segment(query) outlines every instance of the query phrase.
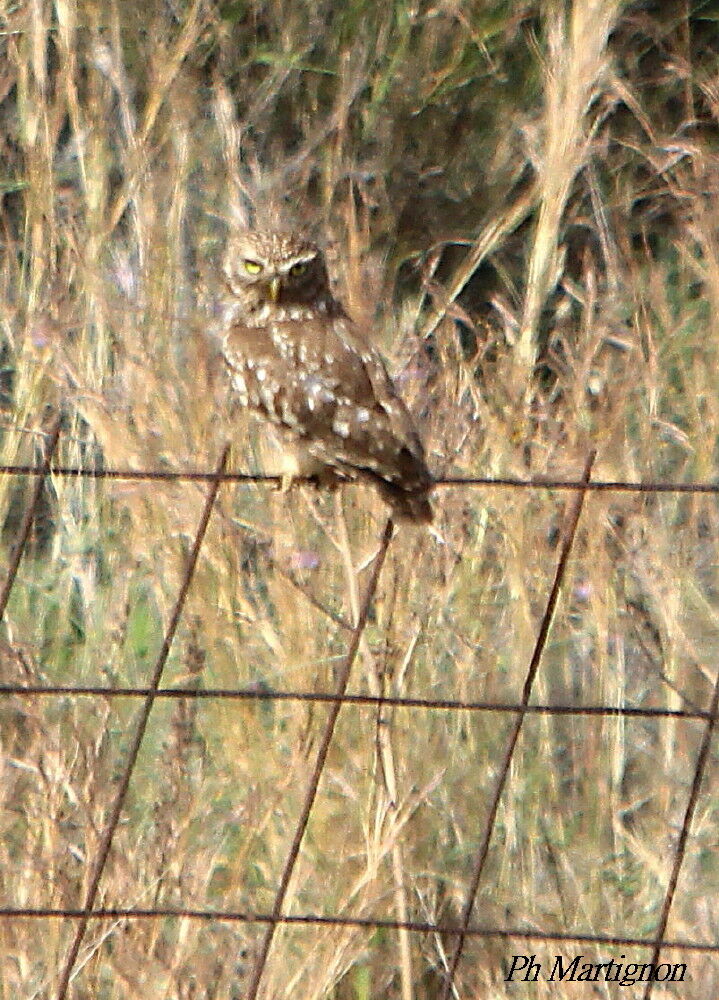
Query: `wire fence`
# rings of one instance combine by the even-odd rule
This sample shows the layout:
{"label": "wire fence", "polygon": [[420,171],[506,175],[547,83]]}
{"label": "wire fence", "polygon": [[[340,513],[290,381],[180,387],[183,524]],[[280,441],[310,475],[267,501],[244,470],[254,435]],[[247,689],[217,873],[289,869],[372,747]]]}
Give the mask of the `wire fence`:
{"label": "wire fence", "polygon": [[[444,975],[442,999],[450,1000],[467,938],[487,938],[644,948],[651,952],[651,963],[656,966],[662,951],[679,950],[695,953],[719,953],[719,945],[665,937],[719,711],[719,671],[708,708],[664,709],[600,705],[585,706],[528,704],[546,645],[587,492],[607,492],[719,494],[719,483],[591,481],[594,454],[588,458],[582,477],[576,481],[541,479],[444,478],[436,483],[438,488],[564,489],[575,494],[565,518],[560,552],[519,703],[506,703],[348,694],[346,690],[393,535],[392,519],[385,524],[355,625],[339,622],[349,632],[349,644],[337,676],[336,690],[329,692],[286,690],[161,687],[162,676],[190,588],[206,532],[222,483],[277,483],[279,477],[227,472],[228,446],[213,471],[197,470],[78,468],[52,465],[62,429],[59,418],[46,436],[43,461],[37,465],[0,465],[0,474],[36,477],[0,594],[0,619],[3,617],[37,513],[45,480],[48,476],[120,480],[207,482],[209,487],[173,611],[147,687],[0,685],[0,695],[30,698],[58,696],[141,699],[141,705],[125,763],[95,857],[90,860],[87,887],[82,905],[75,909],[0,907],[0,918],[75,921],[74,935],[59,976],[55,1000],[65,1000],[88,924],[94,920],[150,920],[170,917],[264,925],[264,934],[250,974],[246,1000],[257,1000],[276,928],[280,924],[368,928],[441,935],[454,942]],[[704,727],[660,914],[654,934],[648,937],[554,933],[519,927],[483,927],[471,922],[500,805],[524,719],[531,714],[678,718],[699,721]],[[270,913],[178,908],[112,908],[96,906],[98,892],[154,701],[165,698],[268,700],[326,703],[330,707],[304,794],[303,802]],[[428,711],[513,713],[514,717],[492,791],[486,821],[480,834],[459,923],[439,923],[283,913],[283,908],[343,704],[375,708],[389,706]],[[650,1000],[654,987],[654,978],[646,983],[643,999]]]}
{"label": "wire fence", "polygon": [[[461,487],[465,488],[538,489],[561,491],[692,494],[719,494],[719,483],[703,482],[598,480],[589,481],[558,479],[547,477],[439,477],[434,480],[434,489]],[[44,477],[49,473],[55,477],[140,481],[183,482],[255,483],[259,484],[280,485],[282,480],[279,475],[224,471],[220,474],[207,470],[188,469],[184,470],[127,468],[117,469],[100,467],[96,468],[55,465],[46,469],[44,463],[40,465],[22,464],[0,464],[0,475]]]}

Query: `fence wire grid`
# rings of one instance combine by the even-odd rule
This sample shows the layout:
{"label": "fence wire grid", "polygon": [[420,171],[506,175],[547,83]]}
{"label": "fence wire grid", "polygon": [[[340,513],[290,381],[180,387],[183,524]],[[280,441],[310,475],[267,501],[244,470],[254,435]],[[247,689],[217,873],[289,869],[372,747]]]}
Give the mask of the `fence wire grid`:
{"label": "fence wire grid", "polygon": [[[566,490],[574,494],[566,515],[559,555],[519,702],[510,703],[346,694],[350,673],[362,639],[394,529],[391,518],[386,522],[355,625],[340,619],[336,622],[349,633],[349,643],[333,692],[236,688],[161,687],[162,675],[183,610],[218,493],[223,483],[278,483],[278,477],[225,471],[230,447],[226,446],[214,470],[120,469],[53,466],[53,460],[60,437],[60,417],[45,436],[43,461],[36,465],[0,465],[0,475],[35,477],[35,484],[25,510],[0,593],[0,619],[3,619],[39,506],[47,476],[142,481],[207,482],[207,494],[171,617],[147,687],[0,685],[0,695],[30,698],[60,696],[140,699],[141,705],[124,767],[95,858],[89,863],[90,877],[82,906],[74,909],[0,907],[0,918],[75,921],[76,928],[60,974],[55,999],[65,1000],[90,920],[152,920],[170,917],[264,925],[264,932],[250,976],[245,1000],[257,999],[276,928],[279,924],[368,928],[424,934],[439,934],[454,942],[444,973],[442,1000],[450,1000],[467,938],[519,939],[536,942],[589,944],[647,949],[655,966],[663,950],[718,954],[719,945],[665,937],[719,712],[719,670],[708,709],[661,709],[611,705],[529,704],[587,494],[593,492],[719,494],[719,483],[600,481],[590,479],[595,455],[589,455],[582,477],[576,480],[503,478],[442,478],[436,488],[473,488]],[[499,806],[525,717],[531,714],[678,718],[702,722],[704,727],[656,931],[651,937],[557,933],[519,927],[485,927],[471,922],[474,905],[480,887]],[[179,698],[205,699],[301,701],[328,704],[329,711],[270,913],[183,908],[120,908],[96,906],[98,892],[154,701]],[[488,815],[478,843],[459,923],[438,923],[311,914],[285,914],[283,907],[327,758],[339,712],[344,704],[373,708],[389,706],[428,711],[503,713],[514,717],[490,798]],[[646,982],[642,1000],[652,998],[655,979]]]}

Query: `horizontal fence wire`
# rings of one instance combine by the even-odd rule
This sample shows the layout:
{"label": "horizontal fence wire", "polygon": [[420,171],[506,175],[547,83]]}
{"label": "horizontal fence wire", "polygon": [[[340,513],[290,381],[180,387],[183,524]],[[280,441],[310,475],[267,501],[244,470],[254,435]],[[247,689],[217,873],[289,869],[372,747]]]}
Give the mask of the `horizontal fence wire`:
{"label": "horizontal fence wire", "polygon": [[[520,489],[538,489],[599,492],[719,494],[719,482],[698,482],[599,480],[593,480],[586,484],[581,481],[544,477],[438,477],[434,482],[434,488],[470,487]],[[51,467],[49,471],[53,477],[101,479],[127,481],[206,482],[215,481],[215,471],[191,469],[185,470],[124,468],[91,468],[59,465]],[[277,475],[243,472],[223,472],[219,482],[281,484],[282,478]],[[46,476],[48,472],[44,465],[0,464],[0,475],[27,476]],[[296,482],[303,482],[302,477],[298,477]]]}
{"label": "horizontal fence wire", "polygon": [[[344,927],[374,930],[404,930],[423,935],[438,934],[449,937],[465,937],[485,939],[515,939],[551,943],[569,943],[654,949],[655,939],[641,937],[544,931],[522,927],[483,927],[471,924],[466,928],[447,922],[396,920],[383,918],[312,914],[297,915],[175,907],[132,908],[114,907],[97,907],[89,915],[90,920],[140,921],[166,919],[188,919],[206,923],[225,923]],[[0,907],[0,919],[19,919],[84,920],[86,915],[84,909],[62,908],[22,908]],[[662,941],[662,950],[678,950],[694,953],[719,954],[719,944],[704,943],[677,938]]]}
{"label": "horizontal fence wire", "polygon": [[[665,718],[708,721],[714,718],[711,709],[679,709],[607,705],[540,704],[524,705],[520,703],[425,698],[387,695],[349,694],[295,690],[247,688],[212,688],[179,687],[175,688],[159,688],[153,692],[155,699],[235,700],[240,701],[283,701],[325,704],[334,702],[368,708],[408,708],[432,711],[460,711],[490,713],[612,717]],[[152,691],[146,687],[72,686],[65,685],[0,685],[0,696],[43,697],[61,697],[144,698]]]}
{"label": "horizontal fence wire", "polygon": [[[0,465],[0,475],[39,477],[25,513],[1,593],[0,609],[4,613],[33,524],[46,477],[90,478],[123,481],[205,482],[211,485],[172,617],[149,687],[0,685],[0,697],[126,697],[143,699],[143,707],[111,814],[104,831],[83,908],[0,907],[0,919],[65,919],[79,922],[60,976],[56,1000],[65,999],[88,922],[98,920],[139,920],[177,918],[266,925],[265,935],[251,975],[248,1000],[257,997],[276,925],[325,925],[444,935],[455,940],[454,952],[446,970],[443,995],[448,998],[455,989],[455,976],[466,938],[522,939],[536,942],[589,944],[650,949],[655,965],[662,951],[677,950],[695,953],[719,953],[719,945],[665,937],[719,712],[719,674],[716,679],[710,708],[670,709],[611,705],[529,705],[533,681],[540,663],[584,499],[591,492],[719,494],[719,483],[646,482],[589,480],[593,455],[579,480],[536,478],[443,477],[435,481],[435,488],[481,488],[566,490],[575,494],[562,549],[520,703],[508,703],[347,694],[346,687],[392,532],[391,521],[387,523],[357,623],[350,630],[350,643],[336,692],[276,691],[270,689],[160,688],[161,673],[177,628],[218,491],[222,483],[280,483],[279,476],[226,471],[227,449],[216,470],[116,469],[51,465],[61,431],[57,419],[47,437],[41,465]],[[702,722],[705,726],[692,778],[691,787],[655,934],[649,938],[545,931],[525,928],[479,927],[470,920],[497,814],[524,716],[528,714],[683,719]],[[153,703],[162,698],[285,701],[326,703],[331,707],[271,913],[240,912],[186,908],[123,908],[94,906],[98,889]],[[338,713],[343,705],[514,714],[515,719],[482,835],[460,923],[358,918],[340,915],[284,914],[282,909],[319,784]],[[643,1000],[650,1000],[654,985],[652,980],[646,984]]]}

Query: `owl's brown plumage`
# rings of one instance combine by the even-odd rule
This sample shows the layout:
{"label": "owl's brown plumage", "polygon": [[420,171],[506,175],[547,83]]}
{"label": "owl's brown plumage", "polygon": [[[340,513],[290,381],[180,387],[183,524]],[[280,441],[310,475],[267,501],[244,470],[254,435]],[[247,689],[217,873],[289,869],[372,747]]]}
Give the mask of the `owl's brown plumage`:
{"label": "owl's brown plumage", "polygon": [[223,338],[223,354],[241,402],[277,428],[286,450],[286,477],[315,476],[321,481],[361,478],[374,483],[397,517],[425,523],[433,518],[427,495],[434,482],[426,466],[423,447],[406,406],[397,394],[379,353],[359,332],[331,292],[324,258],[318,247],[301,236],[292,233],[250,232],[233,238],[224,265],[226,285],[230,295]]}

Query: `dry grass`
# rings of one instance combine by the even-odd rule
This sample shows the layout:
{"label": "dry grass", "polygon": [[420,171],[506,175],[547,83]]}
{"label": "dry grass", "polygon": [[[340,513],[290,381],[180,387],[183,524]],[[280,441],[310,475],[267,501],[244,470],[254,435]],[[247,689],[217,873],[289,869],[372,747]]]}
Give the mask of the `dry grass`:
{"label": "dry grass", "polygon": [[[259,469],[263,433],[234,408],[215,351],[216,269],[228,222],[279,210],[324,235],[344,302],[373,329],[421,426],[434,469],[457,475],[577,475],[594,446],[597,478],[715,480],[718,419],[717,70],[701,53],[702,17],[668,3],[661,18],[615,0],[560,5],[523,3],[370,4],[36,0],[0,5],[0,45],[2,420],[0,463],[34,460],[51,411],[63,409],[62,464],[212,469],[229,439],[234,469]],[[479,925],[651,938],[656,927],[703,728],[699,721],[529,716],[521,734],[474,913]],[[99,895],[102,905],[270,911],[327,709],[307,702],[160,701],[155,705]],[[344,706],[285,909],[289,912],[446,922],[458,920],[511,716],[384,707]],[[354,620],[385,514],[369,491],[348,487],[340,501],[299,490],[289,498],[252,486],[222,487],[164,683],[331,691],[348,639],[336,616]],[[565,498],[549,492],[437,490],[437,537],[403,528],[393,540],[350,691],[516,703],[551,583]],[[536,691],[538,702],[706,708],[717,654],[717,506],[713,497],[606,495],[589,497]],[[203,485],[53,480],[2,626],[2,682],[145,685],[173,605],[206,492]],[[125,758],[137,705],[129,699],[3,698],[0,710],[3,767],[0,906],[79,906]],[[263,928],[169,920],[90,923],[69,993],[70,998],[242,998]],[[317,927],[279,927],[262,983],[262,998],[436,1000],[453,943],[438,936]],[[51,998],[73,931],[69,921],[0,920],[0,998]],[[667,936],[716,943],[715,755],[698,808]],[[513,997],[503,966],[526,943],[469,939],[456,981],[458,997]],[[716,994],[719,972],[712,956],[667,953],[690,967],[683,1000]],[[0,522],[10,546],[29,486],[0,479]],[[582,951],[593,961],[619,960],[622,949],[532,947],[539,958]],[[575,984],[572,996],[621,997],[626,987]],[[557,986],[540,980],[521,995],[555,997]]]}

